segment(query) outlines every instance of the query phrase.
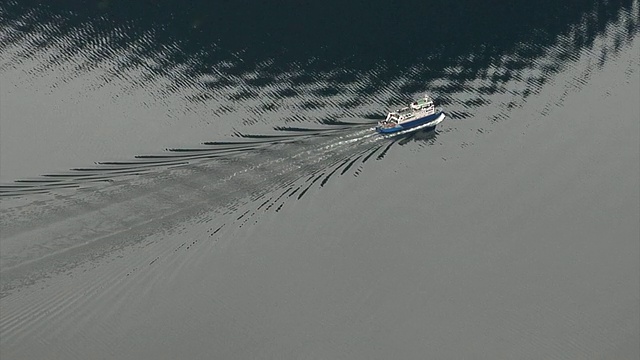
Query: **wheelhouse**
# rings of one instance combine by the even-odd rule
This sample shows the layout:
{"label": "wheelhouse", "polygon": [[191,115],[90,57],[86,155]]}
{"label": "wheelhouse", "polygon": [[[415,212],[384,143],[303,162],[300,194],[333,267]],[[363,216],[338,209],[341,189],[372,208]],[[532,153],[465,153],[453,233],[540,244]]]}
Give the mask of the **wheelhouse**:
{"label": "wheelhouse", "polygon": [[438,110],[436,110],[433,100],[427,93],[422,98],[418,99],[406,106],[395,111],[389,112],[386,118],[378,122],[378,128],[384,130],[387,132],[392,129],[401,129],[407,125],[434,115]]}

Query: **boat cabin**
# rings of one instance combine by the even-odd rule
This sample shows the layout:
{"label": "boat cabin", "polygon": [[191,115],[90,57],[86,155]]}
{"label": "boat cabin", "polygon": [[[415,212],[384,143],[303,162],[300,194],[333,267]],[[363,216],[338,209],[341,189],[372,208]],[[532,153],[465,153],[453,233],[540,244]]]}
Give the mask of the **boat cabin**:
{"label": "boat cabin", "polygon": [[424,95],[424,97],[415,101],[410,105],[412,110],[417,110],[426,109],[434,106],[433,101],[430,97],[429,95]]}
{"label": "boat cabin", "polygon": [[417,100],[411,103],[409,107],[404,107],[395,111],[388,113],[386,119],[379,122],[379,126],[383,128],[391,128],[414,118],[418,115],[421,117],[435,113],[435,107],[433,101],[430,96],[425,94],[423,98]]}
{"label": "boat cabin", "polygon": [[[434,121],[436,112],[441,112],[441,109],[436,109],[432,99],[427,93],[421,98],[416,100],[409,104],[409,106],[401,108],[395,111],[389,112],[386,118],[378,122],[378,131],[380,132],[389,133],[398,131],[402,129],[429,123],[429,121]],[[442,121],[443,115],[438,122]]]}

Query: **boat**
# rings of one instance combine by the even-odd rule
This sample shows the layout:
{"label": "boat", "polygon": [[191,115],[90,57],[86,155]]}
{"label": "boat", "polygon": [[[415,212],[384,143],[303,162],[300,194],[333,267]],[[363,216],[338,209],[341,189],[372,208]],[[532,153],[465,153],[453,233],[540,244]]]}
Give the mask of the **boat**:
{"label": "boat", "polygon": [[408,106],[389,113],[385,119],[378,122],[376,129],[377,133],[386,134],[395,133],[406,130],[426,128],[434,127],[445,119],[445,114],[441,108],[436,108],[432,99],[427,93],[423,97],[413,102]]}

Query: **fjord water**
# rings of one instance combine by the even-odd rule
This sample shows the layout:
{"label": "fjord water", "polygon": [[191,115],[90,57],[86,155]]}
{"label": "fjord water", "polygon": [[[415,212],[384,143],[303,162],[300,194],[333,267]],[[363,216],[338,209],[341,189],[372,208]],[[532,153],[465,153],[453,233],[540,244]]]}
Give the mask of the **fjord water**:
{"label": "fjord water", "polygon": [[[0,275],[0,352],[3,358],[157,358],[490,358],[638,358],[640,330],[640,47],[638,1],[513,2],[497,5],[475,2],[318,2],[314,4],[245,2],[72,1],[68,2],[10,1],[0,5]],[[372,130],[378,118],[424,92],[431,93],[449,117],[436,129],[381,138]]]}

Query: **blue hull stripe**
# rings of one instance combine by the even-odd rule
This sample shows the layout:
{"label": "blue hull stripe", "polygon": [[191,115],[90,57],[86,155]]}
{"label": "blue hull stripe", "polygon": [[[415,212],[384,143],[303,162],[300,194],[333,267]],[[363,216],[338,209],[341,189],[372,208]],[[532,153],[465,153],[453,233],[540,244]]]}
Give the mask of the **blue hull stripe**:
{"label": "blue hull stripe", "polygon": [[438,112],[433,114],[420,118],[409,121],[393,128],[389,128],[385,129],[381,128],[377,128],[376,130],[381,133],[392,133],[404,130],[423,125],[438,118],[443,112]]}

